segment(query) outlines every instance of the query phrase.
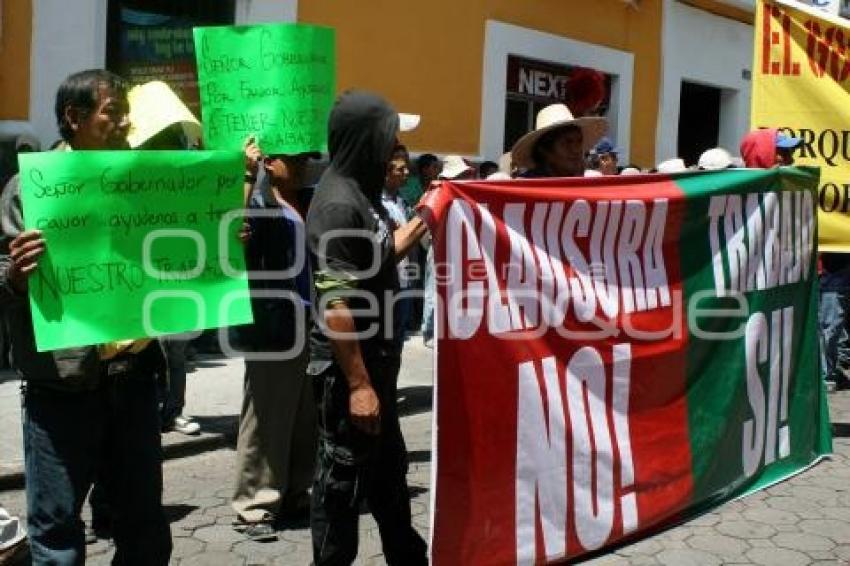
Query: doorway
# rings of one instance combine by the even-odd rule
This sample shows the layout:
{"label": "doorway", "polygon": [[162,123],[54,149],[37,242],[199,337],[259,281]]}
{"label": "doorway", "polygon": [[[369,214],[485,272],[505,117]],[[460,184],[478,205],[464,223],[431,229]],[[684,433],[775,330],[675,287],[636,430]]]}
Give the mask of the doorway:
{"label": "doorway", "polygon": [[679,123],[678,130],[678,154],[688,166],[696,164],[702,152],[718,146],[720,125],[721,99],[721,89],[690,82],[683,81],[681,86]]}

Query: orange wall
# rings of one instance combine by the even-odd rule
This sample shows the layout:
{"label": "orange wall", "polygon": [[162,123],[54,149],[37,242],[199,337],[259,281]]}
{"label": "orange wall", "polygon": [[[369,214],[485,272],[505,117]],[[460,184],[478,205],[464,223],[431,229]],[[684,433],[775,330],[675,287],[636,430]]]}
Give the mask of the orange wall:
{"label": "orange wall", "polygon": [[299,2],[299,21],[335,27],[337,31],[338,85],[340,90],[354,87],[365,88],[382,93],[401,111],[423,114],[423,120],[418,130],[405,136],[404,141],[415,151],[429,151],[478,155],[485,21],[491,19],[635,53],[632,117],[632,161],[647,165],[653,164],[659,93],[662,8],[660,1],[641,2],[637,11],[620,0],[434,0],[428,2],[401,2],[390,0],[306,0]]}
{"label": "orange wall", "polygon": [[0,119],[13,120],[27,120],[29,116],[30,54],[32,31],[32,0],[2,0],[2,16],[0,34]]}

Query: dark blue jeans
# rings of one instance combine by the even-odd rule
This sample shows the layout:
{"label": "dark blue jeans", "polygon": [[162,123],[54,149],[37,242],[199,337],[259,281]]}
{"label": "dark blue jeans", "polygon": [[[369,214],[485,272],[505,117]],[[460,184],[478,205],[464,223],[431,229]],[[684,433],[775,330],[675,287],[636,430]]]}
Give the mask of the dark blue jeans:
{"label": "dark blue jeans", "polygon": [[850,290],[833,290],[828,287],[821,290],[819,309],[819,320],[821,332],[822,348],[822,363],[825,380],[831,381],[844,388],[850,385],[850,319]]}
{"label": "dark blue jeans", "polygon": [[34,564],[71,565],[83,564],[85,558],[84,525],[80,518],[81,508],[94,479],[102,473],[112,513],[113,535],[116,547],[112,564],[167,565],[171,550],[169,525],[162,509],[162,458],[156,384],[152,376],[133,373],[107,378],[99,390],[70,393],[55,391],[31,382],[24,390],[23,432],[25,456],[28,531]]}

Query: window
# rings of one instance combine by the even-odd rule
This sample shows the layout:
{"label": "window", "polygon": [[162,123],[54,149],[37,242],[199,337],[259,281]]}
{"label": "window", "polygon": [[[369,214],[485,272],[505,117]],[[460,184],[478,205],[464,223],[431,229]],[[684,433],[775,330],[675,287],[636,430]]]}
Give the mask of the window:
{"label": "window", "polygon": [[163,80],[172,88],[195,115],[200,117],[200,103],[192,31],[192,27],[206,25],[232,25],[234,21],[235,0],[182,0],[178,2],[171,0],[109,0],[107,35],[107,68],[129,80],[131,84],[139,84],[154,80]]}
{"label": "window", "polygon": [[509,151],[518,139],[535,128],[536,115],[545,106],[556,103],[565,103],[576,117],[592,115],[597,116],[607,116],[610,104],[612,76],[596,70],[582,67],[533,60],[510,55],[507,64],[507,83],[505,109],[504,151]]}

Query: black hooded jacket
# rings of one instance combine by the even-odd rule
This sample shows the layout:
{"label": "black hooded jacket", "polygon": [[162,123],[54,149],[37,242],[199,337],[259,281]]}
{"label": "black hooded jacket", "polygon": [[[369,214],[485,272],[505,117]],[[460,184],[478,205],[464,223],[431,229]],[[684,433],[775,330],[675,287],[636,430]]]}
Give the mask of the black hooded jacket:
{"label": "black hooded jacket", "polygon": [[374,336],[360,339],[361,351],[367,364],[374,359],[392,352],[392,325],[387,314],[388,301],[398,289],[398,283],[392,234],[386,212],[379,201],[392,151],[396,143],[399,121],[397,112],[380,97],[366,92],[349,92],[340,97],[331,113],[329,121],[329,148],[331,163],[318,183],[307,219],[307,235],[313,270],[316,295],[314,302],[314,325],[311,334],[311,362],[330,362],[333,358],[328,340],[322,330],[324,325],[323,307],[337,300],[344,300],[352,311],[358,332],[378,329]]}

